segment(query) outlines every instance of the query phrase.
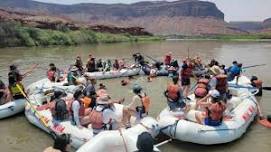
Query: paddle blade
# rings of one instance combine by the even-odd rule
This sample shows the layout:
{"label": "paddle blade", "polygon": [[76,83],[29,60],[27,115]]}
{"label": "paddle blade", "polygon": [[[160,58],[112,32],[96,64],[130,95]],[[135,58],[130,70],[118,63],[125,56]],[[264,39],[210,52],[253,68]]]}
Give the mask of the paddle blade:
{"label": "paddle blade", "polygon": [[266,90],[271,90],[271,87],[264,87],[261,89]]}

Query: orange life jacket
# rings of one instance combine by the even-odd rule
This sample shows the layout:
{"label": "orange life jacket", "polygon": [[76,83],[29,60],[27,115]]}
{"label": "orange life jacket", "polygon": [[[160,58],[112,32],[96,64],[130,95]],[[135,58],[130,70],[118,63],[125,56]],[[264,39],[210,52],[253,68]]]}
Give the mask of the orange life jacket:
{"label": "orange life jacket", "polygon": [[216,76],[217,82],[217,84],[216,89],[221,93],[219,94],[223,94],[227,92],[228,88],[227,79],[227,75],[221,74]]}
{"label": "orange life jacket", "polygon": [[144,112],[147,113],[149,112],[151,101],[150,102],[150,97],[145,94],[144,96],[139,95],[140,99],[141,99],[142,105],[144,108]]}
{"label": "orange life jacket", "polygon": [[171,84],[173,83],[169,84],[167,88],[168,94],[168,98],[169,98],[174,101],[178,100],[179,96],[180,86],[177,84]]}
{"label": "orange life jacket", "polygon": [[81,99],[85,108],[88,108],[89,106],[92,102],[91,98],[90,98],[86,96],[85,97]]}
{"label": "orange life jacket", "polygon": [[208,117],[212,119],[213,120],[218,121],[222,120],[224,111],[225,110],[225,106],[221,104],[217,103],[213,104],[209,107],[207,111]]}

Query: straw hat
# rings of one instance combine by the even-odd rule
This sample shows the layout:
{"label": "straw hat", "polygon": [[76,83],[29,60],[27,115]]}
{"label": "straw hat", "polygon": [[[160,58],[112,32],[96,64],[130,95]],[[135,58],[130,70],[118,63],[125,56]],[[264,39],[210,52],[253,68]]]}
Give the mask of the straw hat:
{"label": "straw hat", "polygon": [[103,95],[98,97],[97,100],[97,104],[109,104],[109,95],[107,94],[103,94]]}
{"label": "straw hat", "polygon": [[216,76],[217,75],[221,74],[222,72],[222,70],[217,66],[215,65],[211,67],[210,70],[211,73]]}
{"label": "straw hat", "polygon": [[70,70],[70,71],[74,71],[73,72],[78,70],[79,69],[75,66],[73,66]]}

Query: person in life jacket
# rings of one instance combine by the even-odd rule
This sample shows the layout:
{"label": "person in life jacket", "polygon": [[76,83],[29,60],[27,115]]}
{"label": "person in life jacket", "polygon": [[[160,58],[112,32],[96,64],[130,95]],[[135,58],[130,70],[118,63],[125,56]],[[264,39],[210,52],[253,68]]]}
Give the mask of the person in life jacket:
{"label": "person in life jacket", "polygon": [[[127,107],[130,112],[130,118],[131,116],[132,115],[136,117],[136,123],[139,123],[142,118],[148,115],[149,109],[150,111],[150,106],[151,102],[149,97],[146,93],[142,92],[142,87],[140,85],[136,84],[134,85],[133,86],[133,93],[135,94],[133,98],[132,97],[132,101]],[[130,119],[129,117],[128,119],[128,124],[126,125],[129,125]]]}
{"label": "person in life jacket", "polygon": [[206,96],[207,95],[209,90],[210,90],[209,83],[210,81],[208,76],[204,78],[200,78],[197,83],[196,85],[195,92],[194,90],[195,97],[200,99]]}
{"label": "person in life jacket", "polygon": [[49,68],[47,72],[47,78],[52,82],[59,82],[61,78],[60,77],[60,70],[57,68],[56,67],[54,63],[50,63],[49,66]]}
{"label": "person in life jacket", "polygon": [[181,79],[181,84],[183,88],[184,96],[185,97],[187,97],[189,94],[191,81],[190,79],[192,76],[193,65],[190,63],[190,59],[186,59],[183,64],[182,67],[182,68],[179,75]]}
{"label": "person in life jacket", "polygon": [[179,80],[178,77],[173,77],[172,79],[172,83],[170,83],[167,87],[166,91],[164,93],[165,97],[166,97],[168,102],[167,102],[170,109],[172,111],[176,110],[178,108],[184,108],[186,105],[184,101],[184,99],[182,89],[180,85],[178,83]]}
{"label": "person in life jacket", "polygon": [[148,82],[151,82],[156,76],[157,78],[157,72],[158,70],[155,65],[152,65],[150,71],[150,73],[147,79],[148,79]]}
{"label": "person in life jacket", "polygon": [[103,64],[101,62],[97,62],[98,65],[98,63],[101,64],[101,65],[96,66],[96,62],[94,57],[91,56],[87,62],[86,67],[87,72],[95,72],[99,70],[97,69],[98,67],[101,68],[103,67],[99,67]]}
{"label": "person in life jacket", "polygon": [[255,93],[255,96],[262,96],[263,94],[263,81],[259,80],[258,77],[254,76],[252,76],[250,80],[252,86],[260,90],[259,91],[256,95]]}
{"label": "person in life jacket", "polygon": [[[218,91],[216,90],[211,90],[207,96],[205,97],[200,101],[197,104],[201,106],[206,107],[206,111],[202,113],[203,112],[196,113],[195,116],[198,123],[205,125],[213,126],[217,126],[221,125],[223,118],[223,114],[226,108],[221,99],[221,97]],[[211,102],[207,101],[208,98],[211,98]]]}
{"label": "person in life jacket", "polygon": [[70,71],[67,76],[68,84],[69,85],[77,85],[78,84],[77,79],[79,78],[80,74],[78,71],[78,68],[76,66],[72,66],[72,69],[71,67]]}
{"label": "person in life jacket", "polygon": [[115,59],[113,65],[113,70],[116,71],[120,70],[120,67],[118,59]]}
{"label": "person in life jacket", "polygon": [[77,56],[75,62],[74,66],[76,66],[77,67],[79,72],[80,72],[81,75],[83,75],[84,71],[83,64],[82,60],[80,56]]}
{"label": "person in life jacket", "polygon": [[216,75],[215,77],[217,81],[216,88],[216,90],[218,90],[221,96],[224,98],[224,97],[226,94],[227,92],[228,94],[228,86],[227,75],[223,74],[218,74],[220,75]]}
{"label": "person in life jacket", "polygon": [[118,117],[114,111],[113,104],[115,102],[111,101],[111,100],[108,94],[107,94],[105,90],[102,94],[101,93],[97,99],[97,106],[93,109],[89,115],[90,123],[93,130],[94,135],[95,135],[104,130],[114,130],[118,128],[119,126]]}
{"label": "person in life jacket", "polygon": [[23,95],[17,86],[15,85],[19,85],[23,90],[24,92],[24,87],[22,83],[21,82],[24,76],[25,75],[20,74],[19,69],[18,71],[17,66],[13,65],[11,65],[10,68],[10,72],[8,74],[8,79],[9,85],[8,87],[10,91],[12,97],[16,100],[17,99],[21,99],[25,97]]}
{"label": "person in life jacket", "polygon": [[84,97],[85,95],[84,99],[86,99],[83,101],[87,100],[88,97],[91,101],[88,105],[86,105],[87,107],[94,108],[96,105],[96,100],[97,96],[96,91],[96,79],[88,77],[86,77],[87,81],[87,84],[84,90],[83,91]]}
{"label": "person in life jacket", "polygon": [[52,111],[54,120],[57,122],[60,122],[68,119],[68,113],[67,106],[65,100],[62,99],[62,97],[66,96],[66,93],[62,90],[54,90],[54,98],[53,96],[55,103],[54,110]]}
{"label": "person in life jacket", "polygon": [[1,79],[0,80],[0,105],[2,105],[10,101],[11,99],[9,90]]}
{"label": "person in life jacket", "polygon": [[170,66],[172,58],[172,53],[170,52],[168,53],[164,56],[164,65],[169,66]]}
{"label": "person in life jacket", "polygon": [[91,108],[86,108],[84,107],[84,103],[82,102],[83,94],[82,90],[81,89],[77,89],[79,90],[76,90],[73,96],[74,100],[72,103],[70,111],[71,111],[72,123],[77,126],[77,127],[82,128],[82,125],[88,125],[90,123],[88,115],[90,114],[91,110]]}

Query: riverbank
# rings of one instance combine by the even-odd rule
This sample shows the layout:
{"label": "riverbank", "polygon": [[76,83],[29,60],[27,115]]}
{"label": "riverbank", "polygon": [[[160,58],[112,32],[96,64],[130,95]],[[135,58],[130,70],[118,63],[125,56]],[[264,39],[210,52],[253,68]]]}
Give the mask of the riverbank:
{"label": "riverbank", "polygon": [[29,26],[25,26],[20,23],[16,22],[0,22],[0,47],[26,47],[39,46],[62,45],[68,46],[71,45],[87,44],[108,43],[127,42],[148,41],[154,41],[163,40],[163,37],[153,36],[134,36],[128,33],[118,34],[96,32],[85,28],[81,28],[77,30],[61,29],[57,30],[49,29],[42,29],[34,27]]}
{"label": "riverbank", "polygon": [[226,41],[258,41],[260,42],[271,41],[271,33],[256,33],[258,34],[253,34],[235,35],[211,35],[193,36],[180,36],[182,35],[166,36],[167,41],[168,40],[203,40],[209,40]]}

